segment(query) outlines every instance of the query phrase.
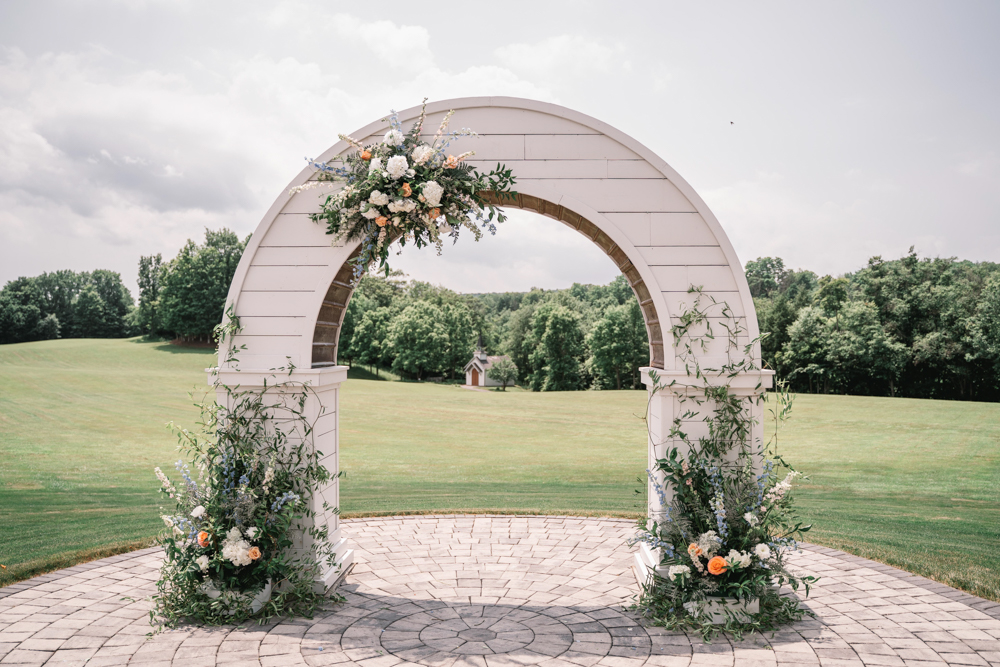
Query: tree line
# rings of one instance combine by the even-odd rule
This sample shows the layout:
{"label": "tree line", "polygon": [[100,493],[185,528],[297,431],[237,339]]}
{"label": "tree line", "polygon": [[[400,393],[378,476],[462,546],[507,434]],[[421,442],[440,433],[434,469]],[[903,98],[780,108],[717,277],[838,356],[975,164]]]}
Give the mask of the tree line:
{"label": "tree line", "polygon": [[206,230],[204,243],[199,244],[189,240],[172,260],[164,262],[160,254],[141,257],[139,263],[139,300],[137,305],[117,272],[102,269],[89,272],[58,271],[9,281],[0,292],[0,343],[13,343],[64,338],[117,338],[141,335],[151,335],[191,342],[196,341],[211,342],[212,331],[221,320],[229,287],[246,243],[228,229],[216,231]]}
{"label": "tree line", "polygon": [[766,334],[761,344],[763,361],[797,391],[806,392],[990,401],[1000,400],[1000,264],[985,262],[977,263],[949,258],[921,258],[911,249],[905,257],[890,261],[876,255],[861,270],[836,278],[807,271],[786,269],[781,258],[765,257],[746,263],[746,276],[754,299],[761,331]]}
{"label": "tree line", "polygon": [[576,284],[562,291],[536,289],[523,293],[460,294],[419,281],[406,281],[398,275],[389,277],[367,275],[362,278],[345,313],[338,354],[342,363],[367,365],[376,371],[384,367],[413,380],[430,377],[461,378],[480,338],[488,354],[510,356],[517,369],[518,383],[537,391],[561,390],[641,388],[638,369],[648,363],[648,346],[642,314],[630,288],[621,275],[606,286]]}

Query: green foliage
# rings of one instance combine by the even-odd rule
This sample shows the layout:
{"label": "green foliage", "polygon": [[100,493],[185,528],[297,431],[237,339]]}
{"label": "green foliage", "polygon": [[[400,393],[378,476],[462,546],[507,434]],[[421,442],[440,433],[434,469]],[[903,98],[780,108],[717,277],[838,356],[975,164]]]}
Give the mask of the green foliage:
{"label": "green foliage", "polygon": [[501,383],[501,390],[505,391],[507,385],[516,382],[518,370],[514,362],[505,356],[500,358],[487,369],[486,373],[487,377],[497,382]]}
{"label": "green foliage", "polygon": [[602,318],[596,322],[586,340],[587,346],[591,353],[589,365],[595,379],[595,384],[604,389],[641,388],[639,368],[648,363],[648,346],[643,318],[637,301],[633,299],[626,305],[614,306],[606,310]]}
{"label": "green foliage", "polygon": [[159,311],[160,283],[164,270],[161,253],[155,255],[141,256],[139,261],[138,276],[139,301],[136,316],[136,323],[140,331],[145,335],[157,334],[162,330]]}
{"label": "green foliage", "polygon": [[130,334],[131,313],[134,308],[131,295],[117,273],[105,270],[79,273],[64,270],[33,277],[22,277],[7,283],[0,292],[0,344],[60,338],[113,338],[124,337]]}
{"label": "green foliage", "polygon": [[407,373],[419,380],[428,375],[439,371],[442,367],[448,346],[448,332],[441,309],[425,301],[417,301],[404,309],[389,325],[386,338],[388,347],[393,356],[392,369],[397,372]]}
{"label": "green foliage", "polygon": [[[761,332],[768,335],[762,341],[763,360],[800,391],[975,400],[1000,400],[1000,379],[993,350],[1000,346],[1000,331],[992,324],[990,299],[996,299],[994,286],[1000,278],[1000,265],[938,258],[919,258],[912,248],[908,255],[896,261],[873,257],[861,271],[836,278],[825,276],[817,280],[811,272],[783,271],[755,300]],[[760,261],[775,267],[781,260],[765,258],[747,264],[748,280],[762,285]]]}
{"label": "green foliage", "polygon": [[223,312],[228,291],[243,251],[249,238],[242,241],[232,231],[225,229],[214,231],[205,229],[205,243],[199,245],[189,239],[174,259],[167,263],[158,280],[159,295],[158,316],[163,330],[177,337],[187,340],[210,341],[214,329],[222,322]]}
{"label": "green foliage", "polygon": [[580,326],[580,316],[563,306],[554,304],[545,304],[535,311],[531,336],[531,340],[536,344],[528,360],[534,370],[530,378],[530,388],[535,391],[563,391],[580,389],[583,384],[582,363],[585,352],[583,331]]}
{"label": "green foliage", "polygon": [[768,297],[777,290],[786,273],[783,260],[779,258],[763,257],[746,263],[745,272],[752,297]]}

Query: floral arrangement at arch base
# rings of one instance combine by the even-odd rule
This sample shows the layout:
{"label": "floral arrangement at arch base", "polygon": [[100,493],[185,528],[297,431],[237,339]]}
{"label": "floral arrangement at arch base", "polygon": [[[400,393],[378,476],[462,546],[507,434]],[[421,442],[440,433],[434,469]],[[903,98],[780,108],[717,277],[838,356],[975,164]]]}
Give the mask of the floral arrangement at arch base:
{"label": "floral arrangement at arch base", "polygon": [[[689,628],[701,633],[706,642],[721,629],[741,638],[744,633],[769,631],[810,614],[794,595],[781,595],[781,586],[808,591],[817,578],[790,572],[784,559],[797,546],[796,539],[811,528],[797,520],[790,491],[798,474],[776,453],[778,428],[791,412],[792,397],[780,381],[768,407],[774,417],[774,432],[768,445],[754,441],[753,432],[757,423],[752,408],[762,405],[762,397],[741,397],[730,391],[727,378],[758,370],[752,361],[753,344],[738,348],[736,339],[746,333],[726,304],[704,296],[698,288],[691,288],[694,304],[673,328],[674,341],[695,388],[694,394],[680,393],[680,414],[675,418],[668,437],[683,446],[670,448],[647,473],[663,512],[659,521],[641,521],[633,543],[642,542],[661,553],[661,563],[641,592],[637,608],[655,624],[672,629]],[[701,368],[695,351],[715,336],[711,322],[723,327],[729,341],[727,362],[716,368]],[[704,415],[708,435],[693,440],[688,434],[686,422],[700,414]],[[653,370],[653,395],[668,388]]]}
{"label": "floral arrangement at arch base", "polygon": [[516,181],[510,170],[499,164],[490,173],[482,174],[464,161],[475,154],[471,150],[457,155],[448,153],[448,146],[458,137],[479,135],[467,128],[451,133],[448,129],[454,111],[448,112],[430,141],[425,141],[421,135],[426,117],[426,98],[420,116],[405,133],[395,111],[389,118],[390,128],[381,142],[365,146],[347,135],[338,136],[356,150],[350,155],[323,163],[309,162],[317,171],[316,179],[291,189],[290,194],[318,187],[332,187],[338,182],[347,182],[342,189],[326,198],[319,213],[311,215],[312,221],[325,223],[329,234],[340,240],[361,240],[360,253],[354,260],[356,279],[377,260],[379,269],[389,274],[388,257],[390,244],[398,238],[401,247],[410,242],[419,248],[434,243],[440,255],[444,235],[457,241],[461,228],[467,228],[479,241],[483,229],[495,234],[496,226],[507,218],[487,197],[491,195],[495,201],[513,200],[516,194],[509,189]]}
{"label": "floral arrangement at arch base", "polygon": [[[176,462],[176,483],[158,467],[154,471],[161,484],[160,491],[174,506],[160,516],[165,525],[158,540],[166,555],[150,615],[151,623],[162,630],[190,620],[210,625],[242,622],[253,618],[261,622],[276,615],[310,616],[319,608],[339,596],[328,597],[314,590],[314,583],[323,566],[336,565],[325,524],[302,530],[300,520],[315,518],[309,502],[316,490],[334,478],[319,462],[321,455],[313,444],[313,423],[305,417],[305,403],[311,388],[302,383],[285,380],[277,375],[260,390],[243,390],[226,387],[216,377],[215,390],[225,390],[225,400],[218,404],[214,390],[200,405],[202,416],[199,433],[175,427],[183,460]],[[239,331],[239,322],[229,309],[226,323],[215,330],[221,344]],[[312,547],[292,552],[292,530],[307,532]],[[227,364],[236,366],[236,349],[228,349]],[[291,373],[292,367],[274,370]],[[336,513],[337,509],[324,506],[324,510]]]}

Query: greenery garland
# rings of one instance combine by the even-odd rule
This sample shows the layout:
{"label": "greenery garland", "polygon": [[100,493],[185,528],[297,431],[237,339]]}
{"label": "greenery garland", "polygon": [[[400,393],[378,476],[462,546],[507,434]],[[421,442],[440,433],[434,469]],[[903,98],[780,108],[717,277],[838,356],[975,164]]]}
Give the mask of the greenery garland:
{"label": "greenery garland", "polygon": [[[740,349],[738,337],[746,334],[727,305],[714,300],[703,310],[704,293],[693,287],[694,303],[672,328],[676,348],[690,378],[695,380],[694,393],[679,392],[680,412],[674,419],[667,439],[684,445],[670,448],[647,474],[666,514],[662,521],[642,520],[633,543],[644,542],[662,554],[659,570],[642,590],[637,607],[652,623],[672,629],[694,629],[707,641],[721,630],[740,638],[747,632],[771,630],[811,613],[799,606],[798,598],[781,596],[777,589],[786,584],[796,591],[802,585],[807,594],[816,577],[792,574],[784,563],[785,554],[797,546],[795,539],[810,528],[796,519],[790,492],[792,482],[798,474],[777,453],[777,429],[791,411],[791,397],[782,383],[778,383],[774,404],[775,432],[765,448],[753,442],[752,431],[757,422],[751,408],[759,406],[763,396],[739,397],[731,391],[729,382],[736,376],[759,370],[751,358],[756,340]],[[696,351],[704,351],[715,336],[707,309],[719,306],[727,344],[727,362],[719,368],[701,368]],[[725,609],[725,623],[714,624],[707,603],[716,597],[759,602],[758,614]],[[694,440],[684,431],[684,422],[696,418],[705,407],[708,435]],[[666,385],[656,371],[651,371],[652,395],[677,385],[676,380]],[[657,473],[663,474],[664,485],[657,480]]]}
{"label": "greenery garland", "polygon": [[456,241],[462,226],[470,230],[478,242],[485,227],[492,235],[496,230],[494,222],[502,222],[507,218],[491,201],[513,200],[516,194],[509,189],[516,181],[509,168],[499,165],[487,174],[482,174],[464,162],[474,151],[453,155],[447,153],[448,147],[457,136],[479,136],[468,127],[456,132],[447,132],[454,111],[449,111],[428,144],[421,135],[426,115],[426,98],[420,116],[405,134],[395,111],[389,117],[390,128],[381,142],[366,146],[345,134],[338,137],[356,149],[352,154],[323,163],[309,162],[317,171],[317,178],[291,190],[290,195],[316,187],[331,187],[335,181],[346,181],[346,186],[326,198],[319,213],[310,215],[313,221],[326,223],[328,233],[339,239],[361,240],[360,253],[354,260],[356,279],[377,259],[379,269],[389,276],[388,245],[398,238],[402,247],[409,240],[419,248],[434,243],[440,255],[444,234]]}
{"label": "greenery garland", "polygon": [[[200,404],[202,416],[198,433],[174,426],[181,452],[189,461],[175,464],[183,481],[176,484],[157,467],[162,493],[176,504],[172,512],[161,515],[166,527],[157,539],[166,552],[150,614],[151,623],[159,629],[171,628],[186,620],[211,625],[242,622],[254,618],[261,623],[276,615],[310,616],[332,599],[312,590],[322,564],[335,565],[326,525],[308,528],[311,547],[293,556],[291,532],[302,518],[311,524],[315,514],[309,507],[316,489],[334,479],[320,463],[313,437],[313,423],[305,416],[305,403],[313,391],[307,384],[280,379],[275,374],[262,391],[242,390],[223,385],[216,375],[214,389],[225,391],[226,399],[219,403],[213,390]],[[221,345],[240,331],[239,321],[229,308],[225,324],[215,330]],[[269,585],[273,593],[258,611],[253,608],[253,598]],[[229,345],[226,366],[237,367],[236,348]],[[292,374],[293,366],[275,370]],[[323,504],[326,511],[338,511]]]}

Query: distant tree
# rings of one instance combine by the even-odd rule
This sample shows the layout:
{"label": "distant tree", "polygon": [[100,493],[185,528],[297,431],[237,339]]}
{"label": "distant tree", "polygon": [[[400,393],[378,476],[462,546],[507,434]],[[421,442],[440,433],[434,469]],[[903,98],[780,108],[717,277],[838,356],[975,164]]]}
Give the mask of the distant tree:
{"label": "distant tree", "polygon": [[531,363],[534,371],[531,377],[531,389],[537,391],[562,391],[579,389],[582,385],[581,361],[585,351],[583,334],[580,325],[580,317],[562,305],[546,304],[536,309],[533,321],[533,340],[537,342],[531,354]]}
{"label": "distant tree", "polygon": [[778,363],[789,369],[788,377],[794,381],[806,381],[810,392],[827,393],[829,389],[830,371],[827,344],[828,322],[822,311],[819,307],[807,307],[799,311],[797,319],[788,329],[789,339],[783,350],[778,354]]}
{"label": "distant tree", "polygon": [[993,364],[998,377],[1000,377],[1000,272],[988,281],[979,298],[974,316],[970,318],[967,323],[968,338],[970,345],[969,357],[971,361],[981,360]]}
{"label": "distant tree", "polygon": [[86,338],[102,338],[106,328],[106,316],[104,304],[96,288],[92,285],[87,285],[77,297],[75,308],[76,314],[76,331],[77,337]]}
{"label": "distant tree", "polygon": [[391,358],[388,343],[389,326],[392,319],[391,310],[387,307],[379,307],[365,311],[360,322],[356,325],[351,338],[350,346],[352,357],[360,363],[374,367],[377,376],[379,365],[388,362],[391,366]]}
{"label": "distant tree", "polygon": [[159,305],[158,314],[163,328],[175,336],[187,339],[210,341],[214,327],[222,321],[227,294],[245,245],[232,231],[225,229],[214,231],[206,229],[204,244],[199,245],[190,240],[169,263],[159,282]]}
{"label": "distant tree", "polygon": [[387,333],[388,346],[394,357],[392,367],[394,371],[410,374],[418,380],[441,370],[448,342],[448,333],[443,321],[443,315],[441,309],[425,301],[417,301],[408,306],[391,321]]}
{"label": "distant tree", "polygon": [[161,254],[157,253],[156,255],[144,256],[140,257],[138,269],[139,302],[136,317],[137,323],[143,334],[152,335],[161,331],[159,314],[160,282],[164,268]]}
{"label": "distant tree", "polygon": [[601,387],[619,389],[625,387],[634,388],[638,382],[638,368],[648,361],[648,344],[644,324],[638,304],[633,298],[629,304],[612,307],[605,311],[601,319],[596,322],[587,338],[587,346],[590,351],[589,365]]}
{"label": "distant tree", "polygon": [[89,274],[88,284],[93,287],[99,298],[103,313],[101,326],[87,337],[102,337],[111,338],[124,337],[128,335],[127,319],[130,312],[134,307],[132,296],[121,280],[120,274],[109,270],[95,270]]}
{"label": "distant tree", "polygon": [[0,343],[7,344],[38,340],[39,328],[43,318],[38,307],[33,304],[22,304],[11,294],[0,292]]}
{"label": "distant tree", "polygon": [[515,382],[517,377],[518,370],[515,363],[505,356],[495,362],[488,368],[486,373],[487,377],[502,384],[501,389],[505,391],[506,386]]}
{"label": "distant tree", "polygon": [[786,273],[783,260],[779,258],[767,257],[761,257],[746,263],[745,273],[752,297],[768,297],[777,290]]}
{"label": "distant tree", "polygon": [[448,339],[443,355],[442,370],[450,378],[454,377],[456,372],[460,372],[471,356],[473,351],[475,335],[472,314],[469,309],[463,302],[445,304],[441,307],[442,321],[445,327]]}
{"label": "distant tree", "polygon": [[814,296],[814,304],[820,307],[826,315],[833,315],[840,311],[842,305],[848,298],[848,293],[849,281],[845,278],[837,278],[835,279],[828,275],[818,280],[818,286]]}

